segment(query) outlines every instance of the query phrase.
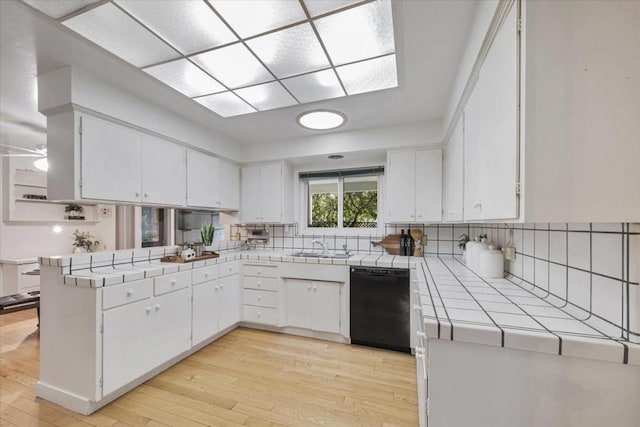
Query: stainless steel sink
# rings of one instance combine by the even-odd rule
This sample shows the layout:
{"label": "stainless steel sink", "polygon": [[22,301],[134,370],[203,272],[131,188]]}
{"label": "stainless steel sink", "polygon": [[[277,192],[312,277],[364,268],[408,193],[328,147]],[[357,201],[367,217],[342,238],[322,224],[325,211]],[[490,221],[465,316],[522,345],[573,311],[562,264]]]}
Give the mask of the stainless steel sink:
{"label": "stainless steel sink", "polygon": [[324,253],[326,254],[315,252],[306,252],[297,252],[290,255],[290,256],[295,257],[305,257],[320,258],[343,259],[347,259],[352,255],[348,253]]}

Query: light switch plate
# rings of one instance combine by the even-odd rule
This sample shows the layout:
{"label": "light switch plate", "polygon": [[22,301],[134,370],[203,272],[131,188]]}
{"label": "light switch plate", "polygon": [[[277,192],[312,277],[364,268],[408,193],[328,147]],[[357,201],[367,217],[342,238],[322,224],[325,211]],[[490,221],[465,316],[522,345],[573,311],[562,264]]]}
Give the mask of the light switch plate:
{"label": "light switch plate", "polygon": [[100,207],[99,209],[100,215],[101,217],[106,218],[111,218],[112,214],[112,209],[109,207]]}
{"label": "light switch plate", "polygon": [[422,237],[422,245],[427,245],[428,243],[428,235],[424,234]]}
{"label": "light switch plate", "polygon": [[516,248],[513,246],[507,246],[504,250],[505,259],[509,261],[515,261],[516,257]]}

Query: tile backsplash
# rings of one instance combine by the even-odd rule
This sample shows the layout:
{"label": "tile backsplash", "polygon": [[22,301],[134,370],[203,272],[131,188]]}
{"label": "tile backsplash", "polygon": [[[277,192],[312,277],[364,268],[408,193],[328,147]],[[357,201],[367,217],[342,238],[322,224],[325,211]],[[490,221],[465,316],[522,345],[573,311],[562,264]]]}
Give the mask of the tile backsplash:
{"label": "tile backsplash", "polygon": [[505,270],[513,280],[525,286],[534,286],[548,292],[547,300],[570,311],[578,318],[589,321],[608,336],[640,343],[640,223],[588,223],[581,224],[469,224],[469,236],[474,237],[480,234],[487,234],[489,242],[504,248],[511,240],[516,249],[516,260],[505,262]]}

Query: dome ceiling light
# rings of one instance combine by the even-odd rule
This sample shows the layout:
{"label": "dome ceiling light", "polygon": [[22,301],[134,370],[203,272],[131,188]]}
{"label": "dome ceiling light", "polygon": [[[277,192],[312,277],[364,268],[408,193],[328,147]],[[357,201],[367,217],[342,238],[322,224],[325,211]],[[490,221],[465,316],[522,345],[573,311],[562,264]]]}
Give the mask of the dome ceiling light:
{"label": "dome ceiling light", "polygon": [[303,113],[297,116],[296,120],[299,125],[307,129],[316,130],[330,130],[335,129],[343,125],[346,121],[346,116],[340,112],[329,110],[311,110]]}

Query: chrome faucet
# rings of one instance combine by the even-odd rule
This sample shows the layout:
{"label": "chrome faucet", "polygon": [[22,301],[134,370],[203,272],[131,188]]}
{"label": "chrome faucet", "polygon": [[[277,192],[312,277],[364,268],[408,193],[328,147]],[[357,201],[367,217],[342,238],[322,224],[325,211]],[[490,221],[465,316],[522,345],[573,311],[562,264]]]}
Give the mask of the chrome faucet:
{"label": "chrome faucet", "polygon": [[350,251],[347,248],[347,244],[343,244],[342,247],[343,250],[346,255],[350,255]]}
{"label": "chrome faucet", "polygon": [[315,244],[316,244],[320,245],[322,249],[322,253],[323,255],[326,254],[327,251],[326,242],[323,242],[319,240],[313,240],[312,243],[312,249]]}

